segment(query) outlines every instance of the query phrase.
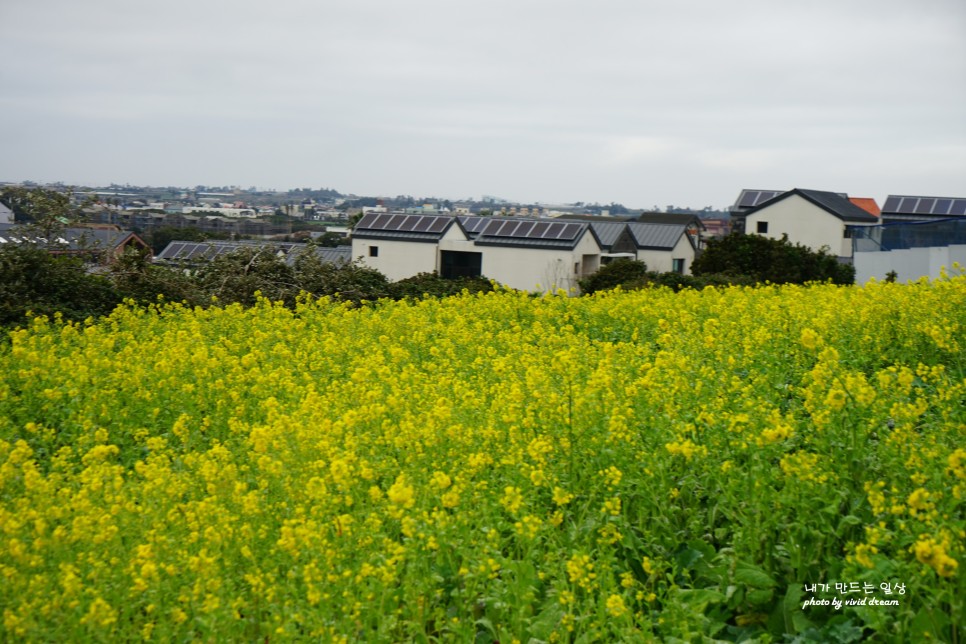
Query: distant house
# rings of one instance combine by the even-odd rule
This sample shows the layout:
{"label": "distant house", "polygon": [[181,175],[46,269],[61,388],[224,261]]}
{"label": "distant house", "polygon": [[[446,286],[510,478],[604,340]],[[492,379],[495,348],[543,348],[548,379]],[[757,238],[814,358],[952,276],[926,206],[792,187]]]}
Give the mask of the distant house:
{"label": "distant house", "polygon": [[[442,272],[440,262],[440,244],[445,239],[450,247],[468,243],[469,236],[458,219],[448,215],[397,214],[373,212],[365,214],[356,224],[351,235],[353,258],[361,258],[364,264],[381,272],[391,281],[396,281],[425,272]],[[477,266],[464,269],[464,272],[480,274]],[[475,258],[459,257],[461,262],[475,261]]]}
{"label": "distant house", "polygon": [[377,213],[368,213],[360,219],[352,232],[352,254],[368,266],[377,269],[394,282],[424,272],[435,272],[444,277],[484,276],[512,288],[531,291],[575,288],[579,279],[596,271],[601,262],[601,247],[588,223],[496,217]]}
{"label": "distant house", "polygon": [[472,243],[481,254],[483,275],[515,289],[549,291],[559,289],[569,290],[577,288],[579,279],[595,273],[601,265],[601,246],[588,223],[532,219],[513,219],[493,218],[481,230]]}
{"label": "distant house", "polygon": [[750,234],[757,234],[777,239],[786,234],[789,242],[801,244],[817,251],[824,248],[842,260],[850,261],[853,253],[851,240],[853,227],[879,225],[879,219],[851,201],[842,193],[801,189],[797,188],[759,202],[759,205],[732,212],[735,228]]}
{"label": "distant house", "polygon": [[90,228],[76,227],[67,228],[56,232],[53,238],[42,237],[30,228],[11,224],[0,224],[0,244],[35,244],[46,248],[51,254],[80,256],[90,260],[94,263],[109,264],[130,248],[150,252],[148,245],[134,232],[120,229],[114,226],[106,226]]}
{"label": "distant house", "polygon": [[682,274],[690,274],[692,265],[701,243],[698,231],[691,222],[671,223],[657,223],[629,222],[627,227],[636,245],[636,258],[646,264],[649,270],[659,272],[672,272]]}

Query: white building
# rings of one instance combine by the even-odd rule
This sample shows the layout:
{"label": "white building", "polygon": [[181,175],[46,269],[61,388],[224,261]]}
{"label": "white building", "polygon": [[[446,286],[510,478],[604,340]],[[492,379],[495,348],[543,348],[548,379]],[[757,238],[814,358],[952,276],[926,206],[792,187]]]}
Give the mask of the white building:
{"label": "white building", "polygon": [[484,276],[512,288],[529,291],[576,290],[578,280],[596,271],[600,267],[601,247],[587,223],[477,217],[455,217],[448,215],[388,214],[368,213],[356,224],[352,236],[353,257],[362,259],[364,264],[380,271],[394,282],[424,272],[435,272],[443,277]]}
{"label": "white building", "polygon": [[837,193],[812,190],[792,189],[740,213],[732,213],[738,228],[748,234],[758,234],[778,240],[785,234],[790,242],[800,244],[816,251],[824,249],[841,259],[852,259],[851,226],[876,226],[880,224],[879,219],[850,201],[847,196]]}
{"label": "white building", "polygon": [[213,213],[220,216],[235,218],[254,218],[256,214],[255,210],[248,208],[239,208],[216,206],[207,206],[193,207],[187,206],[182,209],[183,214],[187,214],[196,212],[205,213]]}
{"label": "white building", "polygon": [[700,219],[669,215],[652,221],[592,221],[590,225],[603,249],[602,264],[617,258],[627,258],[644,262],[649,271],[690,274],[693,262],[700,247]]}

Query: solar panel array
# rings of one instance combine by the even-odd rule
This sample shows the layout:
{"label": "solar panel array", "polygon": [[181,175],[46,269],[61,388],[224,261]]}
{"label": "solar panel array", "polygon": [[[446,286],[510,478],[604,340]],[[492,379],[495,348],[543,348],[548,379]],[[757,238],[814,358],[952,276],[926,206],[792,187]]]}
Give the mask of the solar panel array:
{"label": "solar panel array", "polygon": [[882,209],[882,213],[897,214],[943,216],[961,216],[966,215],[966,198],[953,198],[889,195]]}
{"label": "solar panel array", "polygon": [[256,248],[269,245],[283,255],[295,250],[306,248],[304,244],[286,242],[264,243],[245,241],[234,242],[217,240],[197,242],[174,240],[157,255],[157,260],[211,260],[218,256],[232,252],[242,248]]}
{"label": "solar panel array", "polygon": [[785,191],[750,190],[744,190],[740,196],[737,205],[740,208],[751,208],[761,204],[783,193]]}
{"label": "solar panel array", "polygon": [[356,223],[355,230],[386,231],[437,234],[444,232],[448,225],[454,221],[454,217],[446,215],[437,216],[429,215],[420,215],[373,213],[368,213]]}
{"label": "solar panel array", "polygon": [[543,240],[572,241],[577,238],[584,228],[584,224],[527,220],[511,220],[499,219],[488,222],[481,232],[481,236],[526,240],[533,240],[538,239]]}
{"label": "solar panel array", "polygon": [[473,235],[480,233],[489,222],[493,221],[493,217],[483,216],[462,216],[458,218],[466,231],[470,234]]}

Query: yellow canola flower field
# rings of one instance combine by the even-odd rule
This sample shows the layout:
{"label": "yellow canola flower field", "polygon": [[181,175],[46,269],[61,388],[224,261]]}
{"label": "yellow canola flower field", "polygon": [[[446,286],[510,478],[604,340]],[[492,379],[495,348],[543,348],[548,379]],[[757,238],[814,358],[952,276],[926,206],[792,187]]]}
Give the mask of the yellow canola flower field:
{"label": "yellow canola flower field", "polygon": [[[120,307],[108,318],[79,325],[37,318],[0,347],[0,640],[89,641],[611,641],[782,639],[785,634],[840,641],[874,636],[887,641],[963,638],[966,465],[966,278],[929,282],[839,287],[827,285],[606,293],[580,298],[507,292],[352,307],[328,301],[303,301],[293,310],[263,300],[253,308]],[[809,585],[854,585],[890,604],[807,605],[823,594]]]}

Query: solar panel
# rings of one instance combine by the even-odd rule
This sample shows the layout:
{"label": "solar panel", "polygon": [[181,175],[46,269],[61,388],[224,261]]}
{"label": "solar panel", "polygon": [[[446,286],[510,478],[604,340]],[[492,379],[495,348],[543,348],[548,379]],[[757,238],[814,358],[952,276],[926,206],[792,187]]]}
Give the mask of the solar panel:
{"label": "solar panel", "polygon": [[766,201],[770,200],[782,194],[782,191],[771,191],[763,194],[761,199],[759,199],[758,204],[760,204]]}
{"label": "solar panel", "polygon": [[399,226],[399,230],[404,231],[412,231],[419,222],[419,216],[410,216],[405,219]]}
{"label": "solar panel", "polygon": [[933,209],[932,214],[940,215],[944,215],[948,213],[952,204],[953,200],[951,199],[937,199],[935,205]]}
{"label": "solar panel", "polygon": [[404,215],[393,215],[385,225],[384,230],[398,230],[401,223],[405,220],[406,216]]}
{"label": "solar panel", "polygon": [[184,248],[185,244],[172,244],[169,249],[165,250],[163,254],[167,257],[176,257],[180,251]]}
{"label": "solar panel", "polygon": [[935,199],[927,198],[923,198],[919,200],[918,206],[914,209],[916,214],[930,214],[935,204]]}
{"label": "solar panel", "polygon": [[566,224],[559,238],[562,239],[572,239],[576,237],[581,228],[580,224]]}
{"label": "solar panel", "polygon": [[361,218],[357,223],[356,228],[370,228],[373,223],[377,217],[377,215],[372,213],[368,213]]}
{"label": "solar panel", "polygon": [[546,239],[557,239],[564,228],[564,225],[559,223],[551,223],[548,229],[545,233],[541,238]]}
{"label": "solar panel", "polygon": [[429,228],[429,232],[433,233],[437,233],[441,232],[446,229],[447,225],[449,224],[450,218],[448,217],[431,217],[432,221]]}
{"label": "solar panel", "polygon": [[471,233],[476,233],[483,229],[490,220],[486,217],[464,217],[462,220],[464,227]]}
{"label": "solar panel", "polygon": [[387,223],[391,220],[392,216],[385,214],[379,214],[374,217],[367,227],[369,228],[382,230],[385,229]]}
{"label": "solar panel", "polygon": [[949,214],[952,215],[962,215],[966,214],[966,199],[957,199],[953,201]]}
{"label": "solar panel", "polygon": [[536,222],[531,232],[531,237],[539,238],[543,236],[550,224],[546,222]]}
{"label": "solar panel", "polygon": [[491,234],[495,236],[504,236],[508,235],[510,231],[514,229],[516,225],[516,222],[508,221],[501,221]]}
{"label": "solar panel", "polygon": [[760,193],[757,191],[745,191],[742,195],[738,207],[750,207],[754,206],[757,199]]}
{"label": "solar panel", "polygon": [[906,197],[902,199],[900,207],[897,212],[907,214],[914,214],[916,206],[918,202],[918,197]]}
{"label": "solar panel", "polygon": [[884,213],[885,212],[898,212],[898,208],[901,200],[899,197],[893,196],[889,196],[886,201],[882,209]]}

